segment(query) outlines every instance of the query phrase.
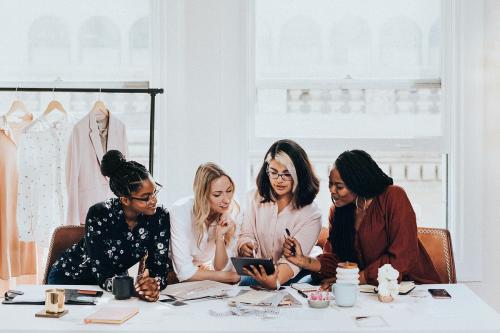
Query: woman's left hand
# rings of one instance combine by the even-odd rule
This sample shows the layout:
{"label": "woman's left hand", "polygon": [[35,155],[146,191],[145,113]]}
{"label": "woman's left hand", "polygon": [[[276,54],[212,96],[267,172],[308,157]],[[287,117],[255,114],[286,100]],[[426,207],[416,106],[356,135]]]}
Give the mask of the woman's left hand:
{"label": "woman's left hand", "polygon": [[144,273],[138,280],[135,285],[135,289],[138,294],[139,298],[149,302],[154,302],[159,299],[160,289],[160,282],[156,279],[149,276],[149,270],[145,269]]}
{"label": "woman's left hand", "polygon": [[275,270],[272,275],[268,275],[265,270],[261,264],[258,268],[253,265],[250,266],[251,269],[243,268],[243,271],[254,279],[260,284],[267,289],[276,290],[278,278],[278,266],[275,266]]}
{"label": "woman's left hand", "polygon": [[233,220],[230,216],[226,215],[222,215],[220,219],[217,224],[216,231],[216,236],[218,239],[223,237],[236,226],[235,222]]}

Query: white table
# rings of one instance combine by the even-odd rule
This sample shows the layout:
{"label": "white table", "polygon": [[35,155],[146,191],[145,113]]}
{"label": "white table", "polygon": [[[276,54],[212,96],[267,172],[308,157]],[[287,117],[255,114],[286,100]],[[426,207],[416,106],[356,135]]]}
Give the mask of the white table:
{"label": "white table", "polygon": [[[413,293],[422,297],[401,296],[391,303],[387,304],[378,301],[375,294],[361,294],[355,307],[349,308],[341,308],[334,306],[324,309],[313,309],[308,307],[306,299],[291,291],[304,305],[300,308],[281,309],[279,317],[272,319],[263,319],[256,317],[214,317],[209,314],[209,308],[221,312],[229,309],[225,300],[214,300],[199,302],[192,302],[186,306],[175,307],[164,303],[148,303],[135,299],[116,301],[106,292],[98,306],[66,306],[70,313],[59,319],[39,318],[34,317],[35,312],[42,310],[44,306],[26,305],[0,305],[0,332],[130,332],[310,332],[349,332],[366,331],[391,332],[500,332],[500,316],[465,285],[456,285],[421,285]],[[82,319],[104,305],[140,307],[140,313],[122,325],[84,324]],[[359,328],[353,318],[365,315],[380,315],[387,323],[389,327],[379,328]],[[426,288],[446,288],[451,295],[452,299],[439,300],[429,297]],[[26,290],[33,288],[46,289],[48,286],[21,286],[17,289]],[[96,287],[80,286],[78,288],[97,289]]]}

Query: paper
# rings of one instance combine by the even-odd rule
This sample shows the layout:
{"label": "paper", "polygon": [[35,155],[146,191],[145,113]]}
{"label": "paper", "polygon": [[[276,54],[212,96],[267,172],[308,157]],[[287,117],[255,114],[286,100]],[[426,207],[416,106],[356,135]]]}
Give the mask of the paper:
{"label": "paper", "polygon": [[[402,281],[399,285],[399,294],[401,295],[405,295],[412,291],[415,287],[415,286],[414,282],[410,281]],[[360,292],[367,293],[377,293],[377,287],[376,287],[372,285],[364,284],[366,285],[360,285],[359,288]]]}
{"label": "paper", "polygon": [[307,293],[307,292],[318,291],[320,287],[321,286],[314,286],[308,283],[292,283],[291,286],[291,288]]}
{"label": "paper", "polygon": [[286,306],[301,307],[303,304],[299,301],[289,293],[285,291],[281,291],[277,292],[276,291],[258,290],[241,290],[238,295],[230,299],[230,302],[234,304],[245,304],[263,306]]}
{"label": "paper", "polygon": [[161,295],[165,295],[173,297],[180,300],[191,300],[203,298],[208,297],[214,297],[221,296],[225,295],[227,291],[232,289],[234,287],[231,285],[222,283],[214,281],[210,281],[202,281],[186,282],[169,285],[161,292]]}

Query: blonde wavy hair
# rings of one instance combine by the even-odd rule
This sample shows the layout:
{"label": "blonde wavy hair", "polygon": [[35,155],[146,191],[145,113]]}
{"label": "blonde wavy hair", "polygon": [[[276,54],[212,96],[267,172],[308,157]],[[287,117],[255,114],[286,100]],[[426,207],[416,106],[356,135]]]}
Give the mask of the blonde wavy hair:
{"label": "blonde wavy hair", "polygon": [[[209,196],[210,196],[211,183],[215,180],[223,176],[227,176],[233,187],[233,194],[235,189],[235,185],[231,177],[226,173],[217,165],[214,163],[208,162],[199,166],[196,172],[193,185],[194,201],[193,213],[194,217],[195,230],[197,237],[197,244],[199,248],[205,232],[205,224],[210,214],[211,208]],[[228,244],[234,235],[235,230],[233,229],[225,234],[225,243]],[[230,204],[230,213],[235,209],[239,209],[239,208],[235,201],[234,202],[234,195],[232,201]]]}

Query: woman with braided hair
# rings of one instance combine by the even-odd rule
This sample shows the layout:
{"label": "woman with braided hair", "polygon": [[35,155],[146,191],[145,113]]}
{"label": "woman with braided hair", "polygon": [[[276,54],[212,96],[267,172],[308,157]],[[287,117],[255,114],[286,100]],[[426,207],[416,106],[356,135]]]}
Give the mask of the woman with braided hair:
{"label": "woman with braided hair", "polygon": [[104,176],[109,177],[110,188],[117,197],[96,204],[89,209],[85,225],[85,238],[64,252],[51,268],[48,277],[48,284],[97,284],[106,291],[111,291],[113,276],[126,275],[128,269],[144,258],[146,270],[137,281],[135,286],[138,296],[147,301],[157,301],[160,290],[165,288],[167,283],[167,270],[171,264],[168,255],[170,236],[170,218],[167,210],[157,206],[157,194],[161,188],[160,184],[156,183],[143,165],[134,161],[127,161],[119,151],[111,150],[104,155],[101,165],[101,171]]}
{"label": "woman with braided hair", "polygon": [[361,150],[353,150],[342,153],[337,159],[329,177],[329,186],[333,203],[330,209],[330,233],[328,241],[324,247],[324,253],[315,259],[304,255],[299,242],[292,238],[287,238],[283,247],[284,256],[295,265],[313,272],[312,277],[318,281],[322,281],[325,289],[335,281],[336,269],[339,263],[348,261],[357,263],[360,269],[360,284],[367,283],[377,285],[378,268],[389,263],[399,272],[399,280],[410,280],[419,283],[442,283],[428,254],[418,239],[416,217],[411,204],[404,190],[400,187],[393,185],[393,180],[383,172],[369,154]]}

